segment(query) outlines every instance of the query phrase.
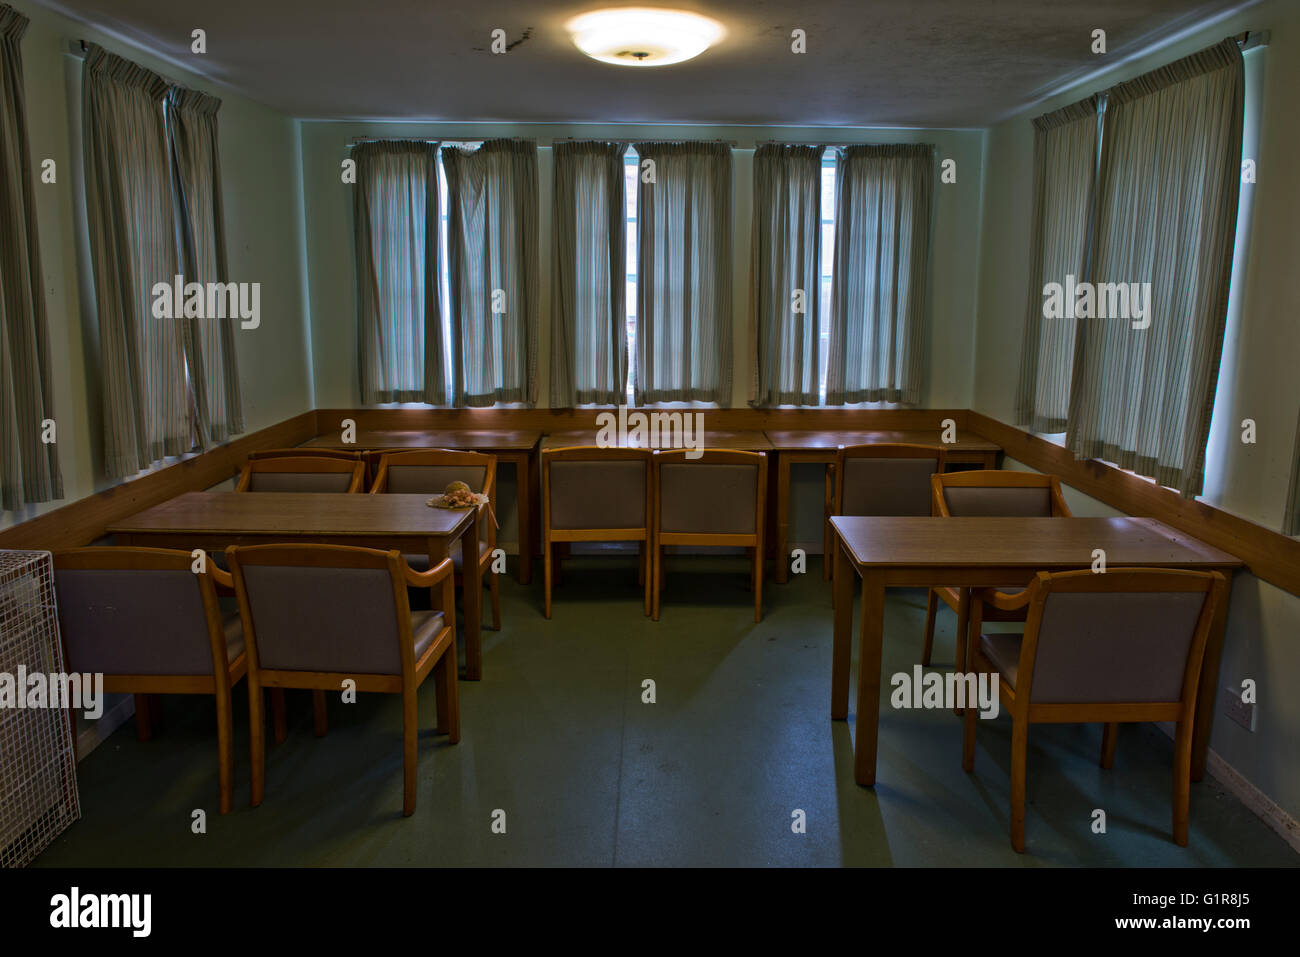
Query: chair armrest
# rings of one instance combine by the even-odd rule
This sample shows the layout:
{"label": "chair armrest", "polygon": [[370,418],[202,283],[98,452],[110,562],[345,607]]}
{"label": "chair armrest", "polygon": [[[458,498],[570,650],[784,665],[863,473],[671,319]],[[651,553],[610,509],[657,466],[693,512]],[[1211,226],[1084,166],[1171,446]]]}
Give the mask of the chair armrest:
{"label": "chair armrest", "polygon": [[415,587],[430,587],[450,577],[453,571],[453,564],[451,558],[445,558],[433,568],[424,572],[418,572],[411,569],[403,560],[402,564],[405,579],[408,584]]}
{"label": "chair armrest", "polygon": [[1027,606],[1029,602],[1029,588],[1017,594],[1010,594],[999,592],[992,588],[972,590],[972,599],[1001,610],[1008,611],[1018,610]]}
{"label": "chair armrest", "polygon": [[218,594],[224,596],[233,596],[235,593],[233,577],[228,571],[222,569],[214,563],[209,563],[208,570],[214,581],[216,588]]}

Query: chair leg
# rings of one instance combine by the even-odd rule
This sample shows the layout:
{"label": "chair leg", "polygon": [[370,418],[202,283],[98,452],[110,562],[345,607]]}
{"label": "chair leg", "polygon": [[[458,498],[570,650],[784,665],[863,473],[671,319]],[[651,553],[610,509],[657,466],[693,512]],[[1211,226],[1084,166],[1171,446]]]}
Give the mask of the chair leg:
{"label": "chair leg", "polygon": [[755,623],[760,623],[762,619],[762,591],[763,569],[763,556],[760,548],[753,548],[753,586],[755,602]]}
{"label": "chair leg", "polygon": [[823,530],[824,544],[823,577],[825,581],[830,581],[832,577],[833,559],[833,552],[832,531],[829,520],[830,516],[828,509],[824,512]]}
{"label": "chair leg", "polygon": [[1010,838],[1013,849],[1022,854],[1025,849],[1025,821],[1027,744],[1028,721],[1013,718],[1010,778]]}
{"label": "chair leg", "polygon": [[274,738],[276,744],[283,743],[287,737],[287,720],[284,688],[272,688],[271,692]]}
{"label": "chair leg", "polygon": [[263,711],[262,689],[260,685],[250,680],[248,690],[250,718],[250,805],[256,807],[261,804],[264,796],[265,758],[265,717]]}
{"label": "chair leg", "polygon": [[139,741],[146,742],[152,739],[152,733],[151,707],[148,694],[137,694],[134,695],[137,736]]}
{"label": "chair leg", "polygon": [[402,696],[403,704],[403,750],[404,796],[403,815],[409,817],[414,813],[417,801],[418,717],[417,699],[414,688],[403,688]]}
{"label": "chair leg", "polygon": [[219,761],[219,808],[222,815],[230,813],[233,807],[233,782],[234,768],[232,707],[229,689],[216,695],[217,723]]}
{"label": "chair leg", "polygon": [[969,773],[974,771],[974,763],[978,714],[978,709],[971,707],[967,707],[963,716],[963,751],[962,764],[963,770]]}
{"label": "chair leg", "polygon": [[1178,722],[1176,728],[1173,779],[1173,836],[1176,844],[1185,847],[1189,842],[1189,815],[1192,739],[1192,722],[1188,720]]}
{"label": "chair leg", "polygon": [[499,577],[498,573],[494,571],[489,571],[489,590],[492,608],[493,626],[493,631],[500,631],[502,626],[501,621],[500,600]]}
{"label": "chair leg", "polygon": [[653,549],[653,573],[654,581],[652,615],[654,621],[660,621],[661,594],[663,585],[664,549],[656,543]]}
{"label": "chair leg", "polygon": [[324,737],[328,731],[328,719],[326,705],[325,691],[321,689],[314,689],[313,694],[313,709],[314,731],[316,737]]}
{"label": "chair leg", "polygon": [[552,544],[548,541],[543,541],[544,557],[544,617],[550,619],[552,615],[553,556]]}
{"label": "chair leg", "polygon": [[648,617],[652,611],[652,589],[654,581],[654,571],[655,563],[649,541],[641,542],[643,570],[643,586],[644,596],[643,601],[644,605],[643,612]]}
{"label": "chair leg", "polygon": [[638,542],[638,586],[644,585],[646,581],[647,561],[647,546],[645,540]]}
{"label": "chair leg", "polygon": [[1103,731],[1101,755],[1099,763],[1101,768],[1110,769],[1113,765],[1118,727],[1118,722],[1109,722],[1104,725]]}
{"label": "chair leg", "polygon": [[458,677],[457,650],[453,642],[434,666],[434,675],[437,705],[437,733],[447,733],[450,744],[458,744],[461,734],[458,694]]}
{"label": "chair leg", "polygon": [[921,665],[930,666],[932,652],[938,600],[936,591],[932,588],[928,593],[927,609],[921,659]]}
{"label": "chair leg", "polygon": [[968,653],[968,638],[970,618],[970,611],[971,589],[962,587],[959,592],[958,618],[956,636],[956,648],[954,660],[954,671],[959,674],[965,673]]}

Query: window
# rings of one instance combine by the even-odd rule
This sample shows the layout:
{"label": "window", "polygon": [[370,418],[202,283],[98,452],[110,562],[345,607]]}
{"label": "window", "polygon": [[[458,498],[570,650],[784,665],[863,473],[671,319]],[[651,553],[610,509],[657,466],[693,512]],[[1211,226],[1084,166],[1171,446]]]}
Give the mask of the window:
{"label": "window", "polygon": [[831,295],[834,259],[836,188],[836,168],[835,149],[829,148],[823,153],[822,166],[820,221],[821,225],[820,286],[818,304],[820,324],[819,349],[819,401],[825,405],[831,314]]}
{"label": "window", "polygon": [[637,202],[639,158],[634,148],[629,146],[624,162],[626,210],[627,276],[626,301],[628,354],[629,358],[626,388],[626,400],[629,407],[633,404],[635,365],[637,289]]}

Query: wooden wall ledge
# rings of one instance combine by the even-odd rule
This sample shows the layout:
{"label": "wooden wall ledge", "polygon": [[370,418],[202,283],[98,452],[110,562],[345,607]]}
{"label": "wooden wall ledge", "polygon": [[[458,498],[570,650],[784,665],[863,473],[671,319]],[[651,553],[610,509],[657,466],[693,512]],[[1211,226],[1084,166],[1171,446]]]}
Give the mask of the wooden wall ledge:
{"label": "wooden wall ledge", "polygon": [[1005,454],[1037,470],[1059,476],[1063,483],[1130,515],[1152,517],[1242,559],[1254,575],[1290,593],[1300,596],[1300,541],[1200,501],[1191,499],[1132,473],[1096,460],[1079,461],[1064,447],[973,410],[967,414],[967,428],[1002,447]]}
{"label": "wooden wall ledge", "polygon": [[[1062,447],[980,413],[964,409],[815,409],[691,408],[705,413],[706,428],[733,430],[940,430],[944,419],[954,419],[959,433],[969,431],[998,444],[1008,455],[1037,470],[1059,475],[1064,483],[1130,515],[1155,518],[1241,558],[1256,576],[1300,596],[1300,541],[1175,492],[1098,461],[1078,461]],[[545,433],[593,428],[599,408],[560,410],[517,408],[465,409],[321,409],[301,414],[228,443],[76,501],[0,531],[0,547],[54,549],[81,546],[102,537],[108,524],[187,491],[206,489],[234,476],[252,450],[294,446],[341,427],[342,419],[353,418],[359,430],[402,429],[529,429]]]}

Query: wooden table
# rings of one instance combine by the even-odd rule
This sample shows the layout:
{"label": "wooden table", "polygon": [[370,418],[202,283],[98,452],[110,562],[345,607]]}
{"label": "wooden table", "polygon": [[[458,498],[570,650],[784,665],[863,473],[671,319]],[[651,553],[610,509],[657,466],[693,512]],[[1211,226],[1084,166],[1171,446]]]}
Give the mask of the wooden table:
{"label": "wooden table", "polygon": [[978,436],[959,433],[955,442],[946,444],[941,441],[942,430],[936,429],[927,431],[821,431],[803,430],[769,431],[765,434],[776,454],[776,556],[775,579],[779,584],[787,581],[789,554],[789,492],[791,465],[798,463],[816,463],[828,465],[835,463],[838,446],[899,443],[927,445],[943,445],[946,462],[954,464],[974,464],[987,469],[996,468],[1000,447]]}
{"label": "wooden table", "polygon": [[[107,528],[119,544],[217,551],[229,545],[299,542],[348,545],[427,554],[432,567],[448,556],[451,543],[459,540],[466,568],[475,567],[478,542],[466,542],[466,533],[473,528],[471,511],[427,507],[428,495],[398,494],[189,492],[124,519]],[[473,588],[475,576],[467,575],[463,591],[466,644],[466,679],[481,679],[481,581]],[[454,627],[454,609],[442,609]],[[437,588],[433,592],[434,608],[439,607]]]}
{"label": "wooden table", "polygon": [[532,558],[539,544],[532,519],[535,503],[539,501],[536,473],[536,455],[541,433],[530,430],[485,429],[481,430],[377,430],[356,432],[352,443],[343,442],[342,431],[323,434],[305,443],[303,447],[340,449],[362,451],[382,451],[424,448],[442,448],[490,453],[501,462],[513,463],[516,473],[519,546],[519,581],[524,585],[530,583]]}
{"label": "wooden table", "polygon": [[[755,430],[736,431],[732,430],[710,430],[705,428],[701,448],[769,452],[773,447],[763,432]],[[592,430],[575,430],[548,434],[540,444],[543,449],[577,446],[596,446],[598,430]],[[647,444],[639,440],[628,444],[632,447],[645,448]],[[660,445],[655,447],[661,449],[674,447]]]}
{"label": "wooden table", "polygon": [[[887,587],[995,587],[1030,581],[1038,571],[1060,571],[1091,567],[1094,549],[1104,549],[1108,567],[1135,566],[1172,567],[1222,571],[1230,581],[1241,560],[1150,518],[975,518],[835,516],[831,520],[836,543],[834,563],[834,620],[831,695],[831,719],[847,719],[854,573],[863,579],[854,770],[856,782],[870,787],[875,782],[881,679],[884,600]],[[1215,703],[1219,664],[1227,613],[1226,601],[1214,617],[1201,674],[1193,739],[1192,777],[1198,781],[1203,776]]]}

